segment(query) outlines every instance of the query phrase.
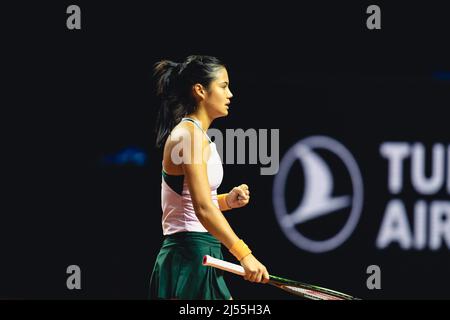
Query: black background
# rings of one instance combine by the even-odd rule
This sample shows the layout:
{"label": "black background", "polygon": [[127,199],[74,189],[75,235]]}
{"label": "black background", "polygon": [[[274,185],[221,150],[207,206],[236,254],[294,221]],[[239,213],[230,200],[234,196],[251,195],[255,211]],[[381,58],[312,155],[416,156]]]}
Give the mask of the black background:
{"label": "black background", "polygon": [[[156,112],[152,65],[160,59],[182,60],[189,54],[215,55],[226,63],[234,96],[229,116],[213,122],[214,128],[280,128],[280,157],[298,140],[311,135],[328,135],[344,143],[353,153],[363,174],[365,199],[363,215],[352,237],[335,251],[313,255],[296,248],[282,233],[273,214],[272,197],[273,176],[260,176],[259,165],[224,165],[225,175],[221,188],[224,192],[241,183],[248,183],[252,193],[252,201],[247,207],[226,214],[236,233],[244,238],[271,273],[335,289],[368,299],[407,299],[448,298],[449,251],[445,246],[439,251],[401,251],[396,245],[381,251],[374,246],[386,203],[393,197],[387,193],[386,164],[378,152],[382,141],[420,141],[430,148],[434,142],[449,143],[448,112],[450,97],[450,82],[432,76],[438,71],[450,71],[448,36],[450,29],[449,12],[443,3],[378,2],[382,12],[382,30],[366,29],[366,8],[371,2],[332,2],[296,3],[292,1],[261,2],[198,2],[108,1],[74,2],[61,1],[17,4],[3,9],[4,57],[6,83],[3,96],[4,106],[4,196],[1,227],[2,253],[0,299],[146,299],[151,268],[162,241],[160,198],[160,153],[154,146],[154,124]],[[229,274],[227,281],[235,299],[295,299],[278,289],[249,283]],[[144,150],[148,157],[145,167],[101,165],[101,158],[129,146],[135,146]],[[366,287],[366,266],[377,263],[382,268],[382,290],[369,291]],[[66,268],[73,263],[82,268],[82,291],[66,289]],[[79,4],[82,14],[82,30],[68,30],[66,8],[71,4]],[[418,196],[410,191],[402,195],[410,208]],[[442,192],[433,198],[448,199],[448,194]]]}

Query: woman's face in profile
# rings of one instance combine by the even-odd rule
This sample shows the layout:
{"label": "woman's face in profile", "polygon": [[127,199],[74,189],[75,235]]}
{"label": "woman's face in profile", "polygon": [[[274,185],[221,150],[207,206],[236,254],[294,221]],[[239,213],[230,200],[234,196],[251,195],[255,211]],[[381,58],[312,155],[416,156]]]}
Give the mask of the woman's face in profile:
{"label": "woman's face in profile", "polygon": [[229,85],[229,80],[227,70],[224,68],[220,68],[216,73],[216,78],[211,82],[206,95],[204,102],[206,107],[208,111],[214,118],[226,116],[228,115],[228,106],[233,95],[230,90]]}

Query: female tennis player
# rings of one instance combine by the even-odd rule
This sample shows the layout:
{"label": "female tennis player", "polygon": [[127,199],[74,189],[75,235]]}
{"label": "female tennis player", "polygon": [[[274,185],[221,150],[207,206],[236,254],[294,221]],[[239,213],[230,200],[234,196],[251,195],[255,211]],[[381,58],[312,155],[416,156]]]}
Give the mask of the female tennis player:
{"label": "female tennis player", "polygon": [[224,64],[214,57],[194,55],[187,57],[185,61],[180,63],[164,60],[155,64],[155,75],[157,83],[156,93],[160,97],[161,103],[156,126],[158,147],[163,147],[162,174],[162,225],[164,240],[153,269],[150,281],[150,299],[233,299],[223,279],[223,272],[215,268],[202,266],[203,255],[209,255],[222,260],[221,243],[236,257],[245,271],[244,279],[254,282],[268,283],[269,277],[268,271],[252,254],[248,246],[233,231],[222,212],[247,205],[251,196],[247,184],[241,184],[225,194],[218,194],[217,191],[223,179],[223,170],[222,163],[215,144],[206,133],[213,120],[227,115],[232,94],[230,90],[228,74]]}

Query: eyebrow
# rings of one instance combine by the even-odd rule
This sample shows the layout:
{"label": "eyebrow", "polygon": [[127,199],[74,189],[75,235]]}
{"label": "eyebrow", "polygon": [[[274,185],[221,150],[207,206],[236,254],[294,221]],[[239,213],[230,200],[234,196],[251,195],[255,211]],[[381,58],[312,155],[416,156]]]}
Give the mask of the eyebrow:
{"label": "eyebrow", "polygon": [[220,83],[224,83],[228,85],[229,85],[229,82],[225,81],[224,81]]}

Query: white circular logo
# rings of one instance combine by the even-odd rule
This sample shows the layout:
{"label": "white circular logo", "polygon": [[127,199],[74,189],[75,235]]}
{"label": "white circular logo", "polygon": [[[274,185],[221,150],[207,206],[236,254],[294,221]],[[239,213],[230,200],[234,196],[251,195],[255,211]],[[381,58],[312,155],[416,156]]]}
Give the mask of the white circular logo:
{"label": "white circular logo", "polygon": [[[273,200],[276,217],[286,237],[298,247],[305,250],[318,253],[333,250],[347,240],[354,230],[360,218],[363,202],[363,184],[361,174],[357,164],[351,153],[339,142],[331,138],[323,136],[312,136],[298,142],[292,146],[282,159],[279,171],[274,180]],[[307,237],[298,231],[296,226],[308,221],[321,218],[341,210],[348,210],[350,213],[342,229],[333,236],[324,240],[314,240]],[[292,212],[288,212],[285,199],[287,178],[296,160],[300,161],[304,174],[304,190],[300,204]],[[334,177],[326,160],[315,151],[324,150],[330,152],[340,159],[347,171],[350,180],[351,188],[346,195],[333,195],[334,187]]]}

